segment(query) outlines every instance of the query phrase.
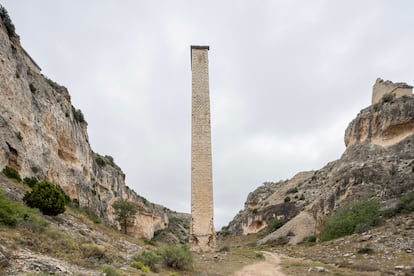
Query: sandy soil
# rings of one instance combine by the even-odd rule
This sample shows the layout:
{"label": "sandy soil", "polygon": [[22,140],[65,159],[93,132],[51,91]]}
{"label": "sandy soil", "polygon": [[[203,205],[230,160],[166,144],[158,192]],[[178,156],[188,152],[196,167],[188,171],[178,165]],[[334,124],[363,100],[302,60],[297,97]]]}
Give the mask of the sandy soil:
{"label": "sandy soil", "polygon": [[258,276],[285,276],[285,274],[281,272],[280,263],[280,257],[278,254],[269,252],[262,252],[265,256],[265,260],[263,261],[246,266],[240,270],[234,273],[233,276],[249,276],[253,275]]}

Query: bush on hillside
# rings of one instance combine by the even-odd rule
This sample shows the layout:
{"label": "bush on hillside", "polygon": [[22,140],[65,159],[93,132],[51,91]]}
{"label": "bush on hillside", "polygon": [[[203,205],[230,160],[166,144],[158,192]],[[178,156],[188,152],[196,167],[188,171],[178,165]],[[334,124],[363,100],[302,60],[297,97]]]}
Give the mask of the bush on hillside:
{"label": "bush on hillside", "polygon": [[2,172],[6,177],[17,180],[19,182],[21,182],[21,178],[19,173],[13,168],[6,166],[2,171]]}
{"label": "bush on hillside", "polygon": [[269,225],[270,229],[270,231],[274,231],[278,229],[283,226],[285,222],[284,221],[283,219],[273,218],[275,219],[272,219]]}
{"label": "bush on hillside", "polygon": [[350,203],[340,208],[334,213],[326,218],[322,223],[319,238],[322,241],[327,241],[355,233],[359,230],[367,230],[368,228],[377,224],[379,220],[380,212],[379,213],[380,204],[379,200],[376,198],[368,200]]}
{"label": "bush on hillside", "polygon": [[37,210],[31,209],[19,202],[11,200],[0,188],[0,224],[6,225],[10,227],[15,227],[20,225],[29,230],[33,232],[40,232],[44,230],[48,225],[47,221],[44,220],[40,215]]}
{"label": "bush on hillside", "polygon": [[46,215],[55,216],[61,213],[65,212],[65,204],[66,202],[64,193],[52,183],[46,180],[37,183],[33,188],[32,192],[27,192],[23,199],[27,205],[33,208],[38,208],[42,213]]}
{"label": "bush on hillside", "polygon": [[192,268],[193,261],[192,254],[190,251],[188,246],[178,246],[172,245],[160,249],[159,251],[159,255],[161,255],[164,265],[171,268],[181,270],[187,270]]}
{"label": "bush on hillside", "polygon": [[291,188],[287,190],[286,194],[291,194],[298,193],[298,188],[296,187],[292,188]]}
{"label": "bush on hillside", "polygon": [[38,181],[39,180],[35,177],[26,177],[23,179],[23,183],[29,186],[29,187],[33,188]]}
{"label": "bush on hillside", "polygon": [[399,200],[396,207],[396,213],[409,213],[414,212],[414,192],[410,192],[399,199]]}
{"label": "bush on hillside", "polygon": [[133,257],[133,258],[136,264],[136,268],[141,269],[137,264],[141,263],[144,265],[149,267],[153,272],[157,272],[156,265],[160,262],[161,258],[161,256],[154,252],[150,251],[145,251],[140,254]]}
{"label": "bush on hillside", "polygon": [[109,265],[104,265],[102,268],[102,273],[103,271],[104,275],[109,276],[119,276],[123,275],[121,274],[113,267]]}

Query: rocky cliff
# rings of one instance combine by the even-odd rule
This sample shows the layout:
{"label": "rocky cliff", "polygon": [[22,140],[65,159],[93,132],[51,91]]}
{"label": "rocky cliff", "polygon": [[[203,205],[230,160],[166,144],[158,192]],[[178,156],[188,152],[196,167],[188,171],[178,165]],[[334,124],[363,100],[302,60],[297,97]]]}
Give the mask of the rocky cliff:
{"label": "rocky cliff", "polygon": [[20,44],[18,36],[11,32],[8,23],[0,19],[0,170],[6,166],[13,167],[24,177],[46,178],[59,185],[71,199],[79,202],[80,206],[87,207],[108,221],[114,224],[114,214],[111,206],[114,201],[121,198],[135,202],[139,210],[135,220],[135,224],[130,230],[138,236],[151,238],[155,230],[164,229],[168,224],[168,217],[174,213],[162,206],[151,203],[139,196],[125,185],[125,175],[109,155],[104,157],[92,151],[88,138],[87,125],[82,113],[73,106],[67,89],[43,76],[40,68],[23,48]]}
{"label": "rocky cliff", "polygon": [[[276,183],[266,183],[258,188],[248,196],[244,209],[229,223],[228,230],[238,234],[245,234],[261,232],[264,236],[258,243],[263,243],[283,237],[288,237],[290,243],[298,243],[308,236],[313,235],[317,232],[318,224],[322,218],[344,203],[357,199],[362,199],[374,196],[380,198],[384,206],[390,206],[394,204],[397,198],[406,193],[414,190],[414,96],[405,96],[397,98],[387,94],[381,102],[363,109],[349,125],[345,132],[345,143],[347,147],[341,158],[328,164],[320,170],[300,173],[289,180]],[[277,229],[281,224],[285,225]]]}

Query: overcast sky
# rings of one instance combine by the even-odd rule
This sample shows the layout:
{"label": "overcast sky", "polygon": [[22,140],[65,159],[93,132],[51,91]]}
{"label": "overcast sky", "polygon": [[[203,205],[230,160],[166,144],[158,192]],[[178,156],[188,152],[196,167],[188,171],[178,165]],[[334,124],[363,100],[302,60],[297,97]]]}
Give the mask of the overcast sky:
{"label": "overcast sky", "polygon": [[82,110],[88,122],[89,138],[93,150],[104,155],[111,155],[127,175],[126,181],[139,195],[177,211],[190,212],[191,82],[190,45],[210,45],[209,52],[215,222],[218,229],[227,224],[243,206],[247,194],[266,181],[276,181],[289,178],[300,171],[317,169],[340,157],[345,148],[343,138],[345,128],[361,109],[370,105],[372,87],[377,77],[414,84],[414,1],[403,0],[341,1],[194,1],[36,0],[0,0],[8,10],[24,47],[41,67],[44,74],[69,89],[73,105]]}

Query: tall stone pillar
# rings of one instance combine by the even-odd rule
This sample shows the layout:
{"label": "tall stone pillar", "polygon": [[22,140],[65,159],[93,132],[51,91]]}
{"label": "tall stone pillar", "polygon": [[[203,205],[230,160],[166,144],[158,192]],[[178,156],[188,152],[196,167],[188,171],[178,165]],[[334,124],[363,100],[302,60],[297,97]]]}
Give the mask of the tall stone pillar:
{"label": "tall stone pillar", "polygon": [[214,251],[215,247],[215,233],[214,226],[212,174],[211,135],[210,116],[209,82],[208,65],[208,56],[209,46],[191,46],[192,93],[192,137],[191,160],[191,211],[190,238],[191,250],[198,252],[205,252]]}

